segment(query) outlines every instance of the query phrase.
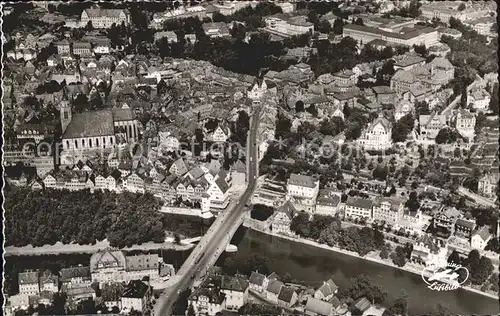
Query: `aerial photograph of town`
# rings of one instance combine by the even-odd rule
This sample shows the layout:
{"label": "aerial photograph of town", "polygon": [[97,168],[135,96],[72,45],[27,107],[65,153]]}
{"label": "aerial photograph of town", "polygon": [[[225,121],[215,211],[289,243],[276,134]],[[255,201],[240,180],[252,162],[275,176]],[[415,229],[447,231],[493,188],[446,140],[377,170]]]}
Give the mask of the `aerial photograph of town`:
{"label": "aerial photograph of town", "polygon": [[1,3],[2,68],[3,316],[62,315],[234,316],[239,315],[375,316],[440,316],[499,315],[500,216],[498,30],[496,1],[357,0],[312,1],[17,1]]}

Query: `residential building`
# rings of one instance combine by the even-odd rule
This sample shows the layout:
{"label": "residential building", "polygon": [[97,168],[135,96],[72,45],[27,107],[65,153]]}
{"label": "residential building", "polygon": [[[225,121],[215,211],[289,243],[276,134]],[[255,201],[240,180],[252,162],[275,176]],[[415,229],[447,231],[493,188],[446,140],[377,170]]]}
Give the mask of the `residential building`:
{"label": "residential building", "polygon": [[268,278],[264,275],[254,271],[252,271],[252,272],[249,279],[249,288],[255,291],[262,293],[266,290],[269,283],[269,282]]}
{"label": "residential building", "polygon": [[238,276],[233,277],[229,276],[222,276],[221,283],[221,292],[225,294],[226,301],[225,304],[225,309],[230,310],[236,311],[240,308],[247,303],[248,297],[249,281],[245,279]]}
{"label": "residential building", "polygon": [[168,43],[176,43],[178,42],[178,38],[175,32],[171,31],[159,31],[161,32],[156,32],[154,35],[154,40],[155,42],[165,38]]}
{"label": "residential building", "polygon": [[374,92],[376,97],[376,101],[381,104],[394,104],[397,99],[397,96],[395,92],[388,86],[376,86],[372,88]]}
{"label": "residential building", "polygon": [[126,9],[110,9],[93,8],[89,9],[86,9],[82,12],[80,22],[81,26],[84,27],[91,21],[93,28],[111,28],[112,25],[120,26],[123,23],[126,27],[131,23],[131,19],[130,12]]}
{"label": "residential building", "polygon": [[441,228],[445,229],[450,232],[454,226],[457,220],[460,213],[456,208],[452,207],[443,207],[439,212],[434,215],[433,222],[433,226],[436,228]]}
{"label": "residential building", "polygon": [[465,238],[468,240],[470,240],[473,231],[475,227],[475,223],[474,221],[460,218],[455,222],[455,235]]}
{"label": "residential building", "polygon": [[146,189],[146,184],[147,176],[143,173],[133,173],[123,179],[123,188],[131,192],[145,193]]}
{"label": "residential building", "polygon": [[341,200],[341,193],[330,189],[320,189],[317,197],[316,202],[315,213],[318,214],[332,216],[336,214],[338,210]]}
{"label": "residential building", "polygon": [[437,30],[430,28],[420,28],[404,27],[398,32],[392,32],[374,27],[354,24],[346,24],[343,29],[343,37],[351,37],[362,44],[361,45],[368,43],[374,40],[382,40],[395,45],[402,45],[411,47],[414,45],[424,45],[428,47],[439,42],[439,38]]}
{"label": "residential building", "polygon": [[19,287],[19,293],[21,294],[25,294],[31,296],[35,295],[39,295],[40,291],[39,282],[39,272],[37,271],[30,271],[28,272],[23,272],[19,273],[18,277]]}
{"label": "residential building", "polygon": [[439,114],[435,111],[428,115],[419,115],[420,138],[428,140],[434,140],[441,129],[447,126],[447,118],[445,115]]}
{"label": "residential building", "polygon": [[206,35],[212,38],[223,37],[230,36],[229,29],[227,25],[223,22],[210,22],[208,23],[204,23],[203,22],[202,27]]}
{"label": "residential building", "polygon": [[68,288],[77,287],[86,287],[91,285],[92,281],[90,270],[90,267],[86,266],[77,266],[79,267],[62,268],[60,272],[60,281],[62,285]]}
{"label": "residential building", "polygon": [[372,305],[369,300],[365,297],[361,297],[363,298],[359,298],[358,300],[354,302],[354,307],[358,309],[361,313],[363,313],[368,310],[371,306]]}
{"label": "residential building", "polygon": [[391,79],[390,86],[390,88],[399,94],[402,94],[410,90],[410,88],[415,87],[418,83],[417,79],[412,72],[405,70],[398,70]]}
{"label": "residential building", "polygon": [[344,70],[334,73],[333,76],[334,83],[339,86],[354,86],[357,82],[357,76],[353,71],[346,69],[348,70]]}
{"label": "residential building", "polygon": [[376,220],[387,223],[391,225],[395,225],[397,221],[403,217],[404,209],[404,204],[399,200],[388,198],[379,197],[381,198],[376,199],[373,208],[373,219]]}
{"label": "residential building", "polygon": [[294,289],[294,288],[286,286],[282,286],[280,292],[278,296],[278,306],[282,306],[290,308],[296,303],[298,299],[298,295]]}
{"label": "residential building", "polygon": [[266,24],[265,30],[272,33],[286,37],[308,33],[314,33],[314,26],[312,23],[308,22],[306,16],[293,16],[286,14],[279,13],[277,14],[265,17],[264,20]]}
{"label": "residential building", "polygon": [[180,144],[179,139],[169,132],[163,132],[159,131],[158,134],[160,142],[160,146],[165,150],[168,151],[172,151],[174,152],[180,149]]}
{"label": "residential building", "polygon": [[313,297],[309,297],[305,306],[304,311],[305,315],[312,316],[333,316],[334,314],[334,309],[332,304],[328,302],[317,299]]}
{"label": "residential building", "polygon": [[471,239],[471,248],[479,250],[484,250],[489,240],[493,237],[491,233],[489,231],[489,227],[487,226],[483,226],[475,231],[472,236]]}
{"label": "residential building", "polygon": [[400,120],[403,117],[409,114],[413,114],[414,112],[414,107],[412,103],[407,100],[400,100],[402,101],[396,103],[395,105],[394,118],[396,122]]}
{"label": "residential building", "polygon": [[170,173],[179,177],[183,176],[184,175],[188,172],[188,168],[187,168],[186,164],[182,158],[180,158],[175,161],[174,162],[169,169],[169,171]]}
{"label": "residential building", "polygon": [[487,112],[488,111],[491,98],[490,94],[485,90],[483,89],[471,89],[468,94],[467,100],[467,104],[477,111],[483,112]]}
{"label": "residential building", "polygon": [[61,289],[61,292],[65,293],[67,297],[67,300],[73,304],[77,304],[79,302],[90,299],[94,300],[96,297],[96,291],[90,286],[75,287],[67,288],[63,286]]}
{"label": "residential building", "polygon": [[497,172],[493,173],[490,173],[485,175],[479,179],[478,184],[478,193],[486,197],[494,197],[496,193],[497,187],[499,182],[500,174]]}
{"label": "residential building", "polygon": [[396,71],[401,69],[402,70],[410,71],[416,67],[425,65],[426,61],[426,59],[422,57],[418,56],[405,56],[405,58],[399,60],[394,63],[394,70]]}
{"label": "residential building", "polygon": [[128,283],[123,292],[121,299],[122,312],[128,313],[132,311],[137,311],[143,314],[149,309],[148,305],[150,301],[152,294],[152,288],[141,280],[133,280]]}
{"label": "residential building", "polygon": [[56,46],[58,51],[58,55],[65,55],[70,54],[71,50],[70,46],[70,42],[66,39],[64,39],[60,41],[55,43],[55,47]]}
{"label": "residential building", "polygon": [[310,199],[315,199],[319,192],[319,180],[314,178],[315,177],[301,175],[292,173],[287,183],[287,193],[289,196]]}
{"label": "residential building", "polygon": [[47,270],[40,274],[39,283],[41,293],[42,292],[47,291],[53,293],[58,293],[59,291],[59,278],[57,275],[53,275],[50,270]]}
{"label": "residential building", "polygon": [[355,218],[363,218],[372,219],[372,208],[373,204],[372,200],[356,197],[350,197],[350,195],[345,203],[345,210],[344,212],[346,217]]}
{"label": "residential building", "polygon": [[228,205],[230,200],[229,197],[229,185],[223,177],[218,176],[210,185],[207,191],[208,199],[210,207],[211,208],[219,210],[225,209]]}
{"label": "residential building", "polygon": [[214,316],[222,311],[225,307],[225,303],[226,299],[224,294],[214,289],[198,288],[190,295],[188,299],[188,303],[193,306],[194,311],[196,315],[203,315]]}
{"label": "residential building", "polygon": [[160,28],[163,26],[163,22],[170,20],[177,19],[184,19],[190,17],[197,17],[201,20],[207,16],[207,12],[206,8],[200,5],[195,6],[181,6],[177,9],[161,12],[155,12],[152,19],[151,23],[153,28]]}
{"label": "residential building", "polygon": [[456,128],[459,133],[464,137],[468,139],[470,143],[474,138],[475,136],[475,132],[476,118],[474,114],[464,110],[460,110],[457,115],[456,118]]}
{"label": "residential building", "polygon": [[126,256],[120,251],[103,251],[92,255],[90,263],[90,267],[92,282],[97,282],[101,284],[112,282],[127,282],[133,280],[141,279],[146,276],[150,278],[151,281],[159,278],[159,263],[157,254]]}
{"label": "residential building", "polygon": [[226,142],[227,140],[231,135],[231,134],[230,130],[228,126],[224,124],[219,124],[212,134],[210,136],[212,137],[210,137],[213,142]]}
{"label": "residential building", "polygon": [[328,301],[334,297],[334,296],[338,291],[338,286],[334,283],[332,279],[329,279],[329,280],[325,282],[316,290],[314,294],[314,298],[319,300]]}
{"label": "residential building", "polygon": [[267,300],[268,300],[275,304],[278,304],[278,297],[282,287],[285,285],[280,281],[276,279],[270,279],[269,283],[265,291]]}
{"label": "residential building", "polygon": [[253,9],[257,4],[257,3],[253,1],[240,1],[236,2],[230,1],[225,1],[221,2],[212,4],[216,11],[225,16],[234,14],[235,12],[244,8],[250,5]]}
{"label": "residential building", "polygon": [[72,51],[74,55],[83,56],[91,56],[92,54],[92,45],[88,42],[74,42],[72,46]]}
{"label": "residential building", "polygon": [[294,205],[288,200],[282,206],[278,208],[274,217],[271,225],[272,231],[281,234],[293,236],[294,234],[290,229],[290,225],[293,218],[297,211]]}
{"label": "residential building", "polygon": [[392,127],[390,121],[381,115],[372,122],[366,129],[362,131],[360,138],[357,140],[358,144],[367,150],[382,150],[390,148],[392,145]]}
{"label": "residential building", "polygon": [[295,4],[290,2],[276,2],[275,4],[281,8],[283,13],[286,14],[291,13],[295,11]]}

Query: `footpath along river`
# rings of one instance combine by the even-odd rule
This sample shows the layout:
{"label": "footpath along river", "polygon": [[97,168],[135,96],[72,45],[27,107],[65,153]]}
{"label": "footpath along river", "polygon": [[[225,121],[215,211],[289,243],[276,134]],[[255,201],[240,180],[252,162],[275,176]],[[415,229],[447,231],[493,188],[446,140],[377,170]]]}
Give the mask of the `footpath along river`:
{"label": "footpath along river", "polygon": [[282,275],[288,272],[294,279],[311,286],[317,286],[331,277],[341,288],[347,286],[349,278],[363,273],[369,275],[374,283],[382,287],[388,294],[388,301],[390,302],[397,298],[403,289],[408,295],[409,315],[422,315],[432,312],[438,303],[445,306],[454,314],[469,315],[490,315],[499,313],[499,304],[497,300],[460,289],[446,292],[439,292],[428,289],[421,276],[358,258],[279,238],[241,227],[239,231],[241,235],[235,237],[232,241],[238,245],[238,252],[228,256],[248,257],[254,254],[262,255],[268,258],[268,264],[270,269]]}

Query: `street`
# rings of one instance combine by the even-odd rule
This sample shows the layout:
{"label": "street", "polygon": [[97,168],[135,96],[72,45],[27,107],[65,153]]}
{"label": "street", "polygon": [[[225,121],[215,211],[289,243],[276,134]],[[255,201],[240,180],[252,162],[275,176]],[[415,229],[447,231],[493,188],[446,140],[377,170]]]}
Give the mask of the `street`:
{"label": "street", "polygon": [[[258,165],[256,139],[259,120],[258,120],[260,109],[255,109],[251,124],[250,133],[248,137],[247,148],[247,162],[249,161],[247,168],[248,171],[247,176],[248,185],[246,190],[239,201],[233,208],[229,207],[219,215],[208,231],[175,276],[170,279],[169,285],[157,300],[154,309],[154,315],[170,315],[172,306],[181,291],[185,290],[193,280],[202,275],[208,270],[209,266],[215,262],[220,254],[226,247],[225,239],[229,241],[232,236],[241,223],[245,208],[245,204],[250,200],[256,185],[255,181]],[[201,253],[203,256],[199,257]]]}

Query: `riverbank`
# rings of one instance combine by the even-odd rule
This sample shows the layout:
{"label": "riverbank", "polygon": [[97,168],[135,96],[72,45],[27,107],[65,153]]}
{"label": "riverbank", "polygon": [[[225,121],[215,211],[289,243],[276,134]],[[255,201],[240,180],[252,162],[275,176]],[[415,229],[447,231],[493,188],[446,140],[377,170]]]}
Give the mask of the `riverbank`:
{"label": "riverbank", "polygon": [[[397,266],[388,260],[384,260],[378,257],[378,254],[372,252],[366,256],[362,257],[358,253],[335,247],[333,247],[310,240],[298,237],[296,238],[276,233],[264,228],[256,226],[264,226],[262,225],[256,225],[251,221],[246,220],[244,223],[245,227],[264,234],[298,243],[305,244],[315,247],[354,257],[376,263],[421,276],[422,270],[424,270],[420,267],[406,265],[402,267]],[[472,288],[468,286],[464,286],[463,289],[492,299],[498,300],[498,295],[488,293]]]}
{"label": "riverbank", "polygon": [[[104,240],[92,245],[66,244],[59,242],[53,245],[46,245],[39,247],[34,247],[30,245],[19,247],[11,246],[5,247],[5,256],[46,255],[53,255],[77,253],[93,253],[110,248],[111,248],[109,241]],[[146,251],[159,249],[181,251],[193,248],[196,245],[188,244],[176,244],[173,242],[168,242],[160,243],[148,242],[140,245],[136,245],[129,247],[122,248],[123,251],[133,251],[137,250]]]}

